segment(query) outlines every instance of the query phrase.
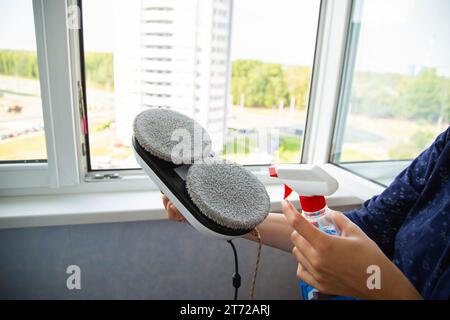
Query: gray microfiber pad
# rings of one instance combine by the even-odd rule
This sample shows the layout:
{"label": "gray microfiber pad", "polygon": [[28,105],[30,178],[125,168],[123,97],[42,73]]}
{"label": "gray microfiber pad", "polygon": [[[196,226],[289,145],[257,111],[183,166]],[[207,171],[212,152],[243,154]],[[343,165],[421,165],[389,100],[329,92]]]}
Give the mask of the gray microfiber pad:
{"label": "gray microfiber pad", "polygon": [[186,163],[187,164],[195,161],[201,159],[209,153],[211,149],[211,140],[209,135],[203,127],[194,120],[178,112],[166,109],[159,108],[145,110],[138,115],[134,121],[134,136],[142,147],[151,154],[163,160],[172,162],[176,164]]}
{"label": "gray microfiber pad", "polygon": [[197,163],[192,165],[189,170],[187,175],[186,184],[187,190],[193,202],[202,212],[205,215],[220,225],[233,229],[253,229],[266,218],[270,209],[270,199],[263,184],[252,174],[242,166],[229,162],[220,161],[216,163]]}

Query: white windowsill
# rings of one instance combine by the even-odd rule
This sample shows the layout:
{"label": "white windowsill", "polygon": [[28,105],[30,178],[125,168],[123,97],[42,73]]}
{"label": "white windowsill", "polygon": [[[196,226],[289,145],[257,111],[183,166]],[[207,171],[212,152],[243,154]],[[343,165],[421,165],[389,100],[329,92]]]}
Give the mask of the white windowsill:
{"label": "white windowsill", "polygon": [[[0,203],[0,229],[45,226],[118,222],[156,220],[167,219],[162,204],[160,191],[136,191],[63,194],[28,196],[20,196],[2,197]],[[329,207],[355,206],[360,204],[370,196],[381,191],[380,187],[331,165],[324,165],[325,169],[330,170],[340,183],[338,191],[326,199]],[[280,211],[283,192],[283,185],[268,185],[267,189],[271,199],[271,211]],[[297,195],[292,195],[288,198],[298,207]]]}

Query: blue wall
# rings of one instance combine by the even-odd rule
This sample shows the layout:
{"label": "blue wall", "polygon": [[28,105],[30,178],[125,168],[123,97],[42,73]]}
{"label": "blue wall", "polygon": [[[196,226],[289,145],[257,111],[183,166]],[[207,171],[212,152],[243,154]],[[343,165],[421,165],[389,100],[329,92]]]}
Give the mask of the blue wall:
{"label": "blue wall", "polygon": [[[234,260],[230,246],[226,242],[208,238],[199,234],[188,225],[164,220],[156,221],[62,226],[0,230],[0,299],[231,299],[233,295],[231,280]],[[296,268],[295,260],[290,254],[267,247],[263,247],[255,297],[262,299],[298,299],[298,294],[295,276]],[[257,250],[257,244],[246,240],[235,240],[240,261],[240,273],[243,279],[243,284],[240,290],[240,298],[247,298]],[[78,265],[81,269],[81,290],[68,290],[66,286],[66,268],[70,265]]]}

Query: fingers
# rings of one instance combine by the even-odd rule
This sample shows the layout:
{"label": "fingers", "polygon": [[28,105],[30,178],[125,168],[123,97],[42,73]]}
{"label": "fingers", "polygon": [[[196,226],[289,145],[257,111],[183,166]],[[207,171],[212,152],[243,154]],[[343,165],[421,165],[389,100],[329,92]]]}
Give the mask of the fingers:
{"label": "fingers", "polygon": [[169,201],[168,206],[167,212],[169,217],[169,219],[181,222],[187,221],[186,220],[174,205]]}
{"label": "fingers", "polygon": [[344,236],[348,236],[358,234],[358,233],[360,229],[346,216],[340,212],[336,211],[332,211],[334,212],[331,212],[331,218],[332,218],[335,225],[340,231]]}
{"label": "fingers", "polygon": [[303,217],[293,206],[289,201],[285,200],[282,203],[283,212],[291,226],[310,243],[313,247],[316,245],[328,240],[328,236],[317,228]]}
{"label": "fingers", "polygon": [[168,209],[167,207],[169,200],[163,193],[162,195],[163,205],[166,211]]}
{"label": "fingers", "polygon": [[317,255],[316,251],[307,240],[296,231],[293,231],[291,235],[291,241],[301,254],[310,261],[314,259]]}
{"label": "fingers", "polygon": [[320,286],[318,282],[308,270],[306,270],[299,262],[297,270],[297,278],[304,281],[311,286],[312,286],[315,288],[319,288],[319,286]]}
{"label": "fingers", "polygon": [[167,205],[166,211],[167,211],[168,216],[169,220],[178,220],[179,218],[177,214],[177,211],[173,204],[169,201]]}
{"label": "fingers", "polygon": [[170,201],[165,195],[162,195],[163,203],[164,206],[168,216],[169,221],[170,220],[182,222],[185,222],[186,220],[178,210]]}
{"label": "fingers", "polygon": [[313,268],[308,260],[301,252],[298,248],[294,246],[292,252],[299,264],[300,264],[311,274],[313,274],[314,273]]}

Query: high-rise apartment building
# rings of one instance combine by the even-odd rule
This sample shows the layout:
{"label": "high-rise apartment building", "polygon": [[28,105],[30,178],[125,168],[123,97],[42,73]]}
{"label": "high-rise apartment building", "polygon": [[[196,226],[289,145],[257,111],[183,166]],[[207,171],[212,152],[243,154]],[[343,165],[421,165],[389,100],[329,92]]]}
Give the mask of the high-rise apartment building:
{"label": "high-rise apartment building", "polygon": [[116,0],[114,6],[115,21],[114,34],[115,43],[114,50],[116,133],[120,142],[128,145],[131,138],[131,124],[134,117],[138,112],[147,108],[161,107],[175,110],[194,118],[204,126],[212,137],[214,150],[221,150],[226,131],[229,61],[230,31],[232,0],[144,0],[126,1]]}

